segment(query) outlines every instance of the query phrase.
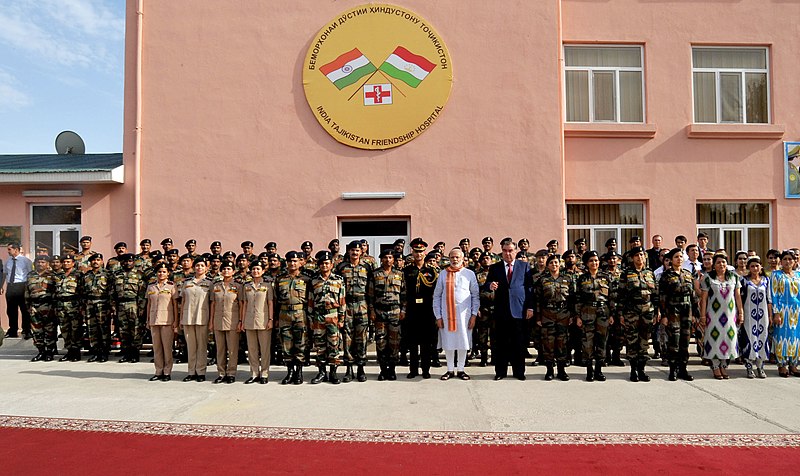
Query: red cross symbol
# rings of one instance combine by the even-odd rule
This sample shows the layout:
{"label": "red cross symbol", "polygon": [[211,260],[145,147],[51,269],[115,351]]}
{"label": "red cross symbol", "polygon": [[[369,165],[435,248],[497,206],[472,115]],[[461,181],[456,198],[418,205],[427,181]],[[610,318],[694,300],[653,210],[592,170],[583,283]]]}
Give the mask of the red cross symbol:
{"label": "red cross symbol", "polygon": [[383,91],[382,86],[380,85],[373,85],[373,92],[366,92],[365,95],[366,98],[374,99],[374,103],[378,104],[383,103],[383,98],[391,95],[391,91]]}

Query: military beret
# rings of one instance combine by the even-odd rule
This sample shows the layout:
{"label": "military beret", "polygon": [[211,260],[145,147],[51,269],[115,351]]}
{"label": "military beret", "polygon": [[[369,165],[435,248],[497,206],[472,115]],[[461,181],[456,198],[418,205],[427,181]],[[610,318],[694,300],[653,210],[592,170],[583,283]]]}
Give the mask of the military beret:
{"label": "military beret", "polygon": [[555,260],[560,262],[560,259],[558,255],[556,254],[550,254],[547,259],[546,261],[546,265],[549,265],[549,263]]}
{"label": "military beret", "polygon": [[558,245],[558,240],[553,239],[549,241],[548,241],[547,245],[548,247],[552,245]]}
{"label": "military beret", "polygon": [[85,235],[80,238],[79,242],[86,241],[92,241],[92,237],[87,235]]}
{"label": "military beret", "polygon": [[286,253],[285,258],[286,260],[295,259],[300,259],[301,257],[301,252],[295,251],[290,251]]}
{"label": "military beret", "polygon": [[185,246],[194,245],[196,245],[196,241],[195,239],[191,239],[186,241]]}
{"label": "military beret", "polygon": [[518,251],[515,257],[517,259],[526,258],[527,256],[527,254],[523,251]]}
{"label": "military beret", "polygon": [[584,238],[582,237],[580,238],[579,238],[574,241],[574,245],[582,244],[586,244],[587,242],[588,241]]}
{"label": "military beret", "polygon": [[434,247],[438,247],[437,248],[441,246],[442,247],[446,246],[445,242],[441,241],[438,241],[434,246]]}
{"label": "military beret", "polygon": [[179,259],[182,261],[183,260],[187,259],[192,260],[193,258],[190,254],[186,253],[182,255],[181,255]]}
{"label": "military beret", "polygon": [[475,253],[481,253],[482,251],[482,249],[477,247],[473,247],[475,248],[470,249],[469,254],[471,255]]}
{"label": "military beret", "polygon": [[591,250],[583,254],[582,261],[585,265],[592,257],[598,257],[599,260],[599,256],[597,252],[593,250]]}
{"label": "military beret", "polygon": [[317,252],[315,256],[318,262],[327,261],[332,261],[333,257],[332,253],[327,250],[324,250]]}
{"label": "military beret", "polygon": [[379,258],[383,258],[383,257],[392,255],[393,250],[389,249],[383,249],[379,254]]}
{"label": "military beret", "polygon": [[266,252],[262,252],[258,255],[258,259],[261,259],[268,258],[273,254]]}
{"label": "military beret", "polygon": [[493,258],[493,255],[489,252],[483,251],[480,256],[478,260],[482,260],[487,257]]}
{"label": "military beret", "polygon": [[621,254],[615,251],[611,251],[611,252],[606,253],[607,257],[607,259],[616,258],[621,258],[622,256]]}
{"label": "military beret", "polygon": [[114,247],[115,250],[121,248],[127,248],[127,243],[125,242],[119,242],[115,244]]}
{"label": "military beret", "polygon": [[307,255],[304,251],[297,251],[296,253],[298,254],[298,258],[303,259],[307,259],[308,256]]}
{"label": "military beret", "polygon": [[665,255],[666,258],[671,260],[673,258],[676,253],[682,253],[682,251],[680,248],[676,247],[667,252]]}
{"label": "military beret", "polygon": [[166,269],[167,271],[171,271],[166,263],[158,263],[153,266],[153,270],[155,271],[159,271],[161,269]]}
{"label": "military beret", "polygon": [[629,244],[633,243],[637,241],[641,241],[641,237],[637,235],[633,235],[635,236],[630,237],[628,242]]}
{"label": "military beret", "polygon": [[96,253],[92,253],[89,257],[89,261],[91,261],[98,258],[102,260],[103,259],[103,255],[101,253],[95,252]]}
{"label": "military beret", "polygon": [[428,244],[421,238],[417,237],[410,242],[410,247],[414,250],[419,251],[423,251],[427,248]]}
{"label": "military beret", "polygon": [[167,256],[172,255],[179,255],[179,253],[178,249],[174,248],[173,248],[165,252],[166,257]]}
{"label": "military beret", "polygon": [[523,238],[518,241],[518,246],[524,243],[527,244],[529,244],[529,240],[527,238]]}
{"label": "military beret", "polygon": [[150,239],[144,239],[140,241],[140,246],[143,245],[148,244],[152,244],[152,243]]}
{"label": "military beret", "polygon": [[464,244],[470,245],[470,242],[469,238],[463,238],[459,241],[459,245]]}
{"label": "military beret", "polygon": [[577,256],[577,254],[574,250],[570,249],[569,249],[562,253],[561,257],[565,259],[569,256]]}
{"label": "military beret", "polygon": [[264,249],[273,248],[277,249],[277,243],[275,242],[269,242],[265,244]]}
{"label": "military beret", "polygon": [[438,260],[438,258],[439,254],[435,251],[428,252],[425,258],[425,261],[432,260]]}
{"label": "military beret", "polygon": [[38,255],[35,257],[35,261],[45,261],[49,262],[51,258],[48,255],[44,254],[42,255]]}
{"label": "military beret", "polygon": [[403,239],[396,239],[393,244],[394,245],[405,245],[405,240]]}
{"label": "military beret", "polygon": [[305,241],[301,244],[301,248],[309,247],[313,248],[313,243],[309,241]]}
{"label": "military beret", "polygon": [[222,270],[220,269],[228,268],[233,269],[235,268],[233,263],[230,261],[226,261],[222,262],[219,269]]}
{"label": "military beret", "polygon": [[539,249],[535,254],[536,257],[544,257],[549,255],[550,254],[548,250],[546,249]]}
{"label": "military beret", "polygon": [[254,246],[253,242],[248,240],[241,243],[240,247],[244,248],[245,247],[252,247]]}
{"label": "military beret", "polygon": [[359,240],[362,245],[364,244],[368,244],[368,241],[366,239],[362,239],[360,240]]}
{"label": "military beret", "polygon": [[207,264],[208,264],[208,259],[205,255],[198,256],[193,262],[193,266],[195,266],[200,263]]}
{"label": "military beret", "polygon": [[230,256],[233,258],[237,257],[236,256],[236,253],[230,250],[229,250],[222,253],[222,257],[225,257]]}
{"label": "military beret", "polygon": [[246,260],[249,261],[250,257],[247,255],[242,253],[237,256],[236,257],[236,261]]}
{"label": "military beret", "polygon": [[156,261],[162,258],[163,256],[161,252],[157,250],[155,251],[150,252],[150,255],[149,255],[152,261]]}
{"label": "military beret", "polygon": [[487,236],[482,239],[482,243],[491,242],[493,243],[493,238],[491,236]]}
{"label": "military beret", "polygon": [[633,247],[630,251],[630,255],[632,255],[640,253],[644,253],[644,248],[640,246],[635,246],[637,247]]}
{"label": "military beret", "polygon": [[132,261],[135,259],[134,255],[131,253],[125,253],[123,254],[118,256],[118,260],[121,262]]}
{"label": "military beret", "polygon": [[59,262],[62,258],[62,256],[57,254],[56,254],[51,257],[51,260],[59,260]]}
{"label": "military beret", "polygon": [[358,240],[354,240],[349,243],[348,244],[346,248],[348,250],[361,247],[361,242]]}
{"label": "military beret", "polygon": [[[215,254],[209,254],[208,258],[210,261],[217,260],[222,261],[222,255],[221,255],[217,253]],[[205,254],[204,255],[205,257]]]}
{"label": "military beret", "polygon": [[210,245],[210,247],[220,247],[222,246],[220,241],[213,241]]}
{"label": "military beret", "polygon": [[173,244],[173,240],[170,238],[164,238],[160,243],[160,245]]}
{"label": "military beret", "polygon": [[399,251],[392,250],[391,253],[395,261],[402,259],[403,259],[403,257],[402,253],[398,252]]}
{"label": "military beret", "polygon": [[607,247],[609,247],[616,244],[617,242],[616,238],[611,238],[607,239],[604,246]]}
{"label": "military beret", "polygon": [[338,244],[340,243],[339,239],[335,239],[337,238],[330,240],[328,247],[335,245],[333,244]]}
{"label": "military beret", "polygon": [[210,260],[212,258],[213,254],[209,252],[207,252],[200,255],[203,257],[207,260]]}

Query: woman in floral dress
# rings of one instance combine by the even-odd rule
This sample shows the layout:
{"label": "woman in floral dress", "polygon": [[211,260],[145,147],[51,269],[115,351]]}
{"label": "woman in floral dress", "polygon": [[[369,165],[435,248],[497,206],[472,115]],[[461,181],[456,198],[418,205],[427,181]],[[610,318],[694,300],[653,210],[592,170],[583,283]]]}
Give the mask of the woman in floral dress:
{"label": "woman in floral dress", "polygon": [[728,379],[727,367],[729,360],[738,356],[737,341],[737,329],[743,318],[743,310],[740,292],[741,281],[736,272],[727,270],[727,257],[720,253],[713,256],[713,270],[702,277],[700,307],[701,316],[705,316],[704,345],[704,357],[711,360],[713,373],[715,379]]}
{"label": "woman in floral dress", "polygon": [[800,376],[797,368],[798,358],[800,351],[800,328],[798,328],[798,315],[800,315],[800,274],[794,269],[797,259],[791,251],[785,251],[780,255],[781,263],[781,269],[773,272],[771,278],[773,297],[774,352],[778,363],[779,373],[782,377],[788,377],[790,373],[795,376]]}
{"label": "woman in floral dress", "polygon": [[742,327],[742,342],[741,353],[744,358],[748,378],[765,378],[764,364],[769,358],[769,343],[768,334],[769,324],[772,314],[772,292],[769,278],[764,274],[760,258],[755,256],[748,259],[747,266],[749,273],[742,281],[742,298],[744,309],[744,323]]}

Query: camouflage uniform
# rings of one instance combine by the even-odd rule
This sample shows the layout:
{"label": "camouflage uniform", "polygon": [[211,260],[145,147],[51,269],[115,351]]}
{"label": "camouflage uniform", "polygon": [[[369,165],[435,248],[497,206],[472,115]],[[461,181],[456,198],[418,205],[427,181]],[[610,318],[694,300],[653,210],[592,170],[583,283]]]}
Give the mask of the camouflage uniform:
{"label": "camouflage uniform", "polygon": [[294,277],[287,274],[280,275],[274,282],[275,292],[278,309],[278,316],[279,330],[286,365],[294,365],[301,364],[305,361],[306,336],[307,330],[306,313],[311,291],[311,279],[301,273]]}
{"label": "camouflage uniform", "polygon": [[[573,320],[568,327],[568,348],[567,350],[568,362],[574,354],[575,365],[584,365],[583,360],[583,333],[581,329],[577,327],[577,320]],[[578,279],[585,271],[582,267],[582,262],[581,264],[572,269],[565,269],[560,272],[566,275],[572,280],[574,285]]]}
{"label": "camouflage uniform", "polygon": [[91,269],[80,277],[80,293],[84,303],[85,315],[88,326],[90,345],[94,356],[107,356],[110,350],[110,323],[109,319],[111,290],[113,286],[113,281],[111,277],[105,270],[101,269],[96,272]]}
{"label": "camouflage uniform", "polygon": [[627,339],[627,356],[635,368],[634,363],[641,364],[642,370],[649,358],[648,351],[652,325],[658,300],[658,285],[652,271],[645,267],[640,271],[633,268],[628,268],[623,271],[620,277],[618,295],[624,318],[624,328]]}
{"label": "camouflage uniform", "polygon": [[28,275],[25,291],[25,302],[28,304],[34,343],[40,353],[55,351],[57,337],[55,320],[52,312],[53,296],[52,274],[48,271],[40,273],[33,269]]}
{"label": "camouflage uniform", "polygon": [[682,267],[678,272],[673,269],[666,270],[661,276],[658,286],[663,317],[667,318],[668,357],[672,371],[674,372],[674,366],[685,366],[688,362],[689,355],[688,350],[690,342],[692,327],[692,314],[698,315],[698,298],[695,291],[692,273]]}
{"label": "camouflage uniform", "polygon": [[587,272],[579,276],[576,283],[576,298],[578,314],[582,321],[582,344],[583,360],[586,365],[592,365],[592,359],[599,368],[604,364],[606,352],[606,344],[608,336],[608,321],[612,314],[613,305],[612,286],[612,279],[606,272],[598,271],[594,278]]}
{"label": "camouflage uniform", "polygon": [[114,274],[122,269],[122,265],[117,257],[112,257],[107,260],[105,268],[110,274]]}
{"label": "camouflage uniform", "polygon": [[345,291],[344,280],[339,276],[332,274],[326,279],[319,275],[311,280],[311,297],[308,311],[314,342],[314,349],[317,356],[317,365],[323,367],[326,363],[336,367],[341,363],[340,357],[340,326],[343,326],[345,318]]}
{"label": "camouflage uniform", "polygon": [[346,312],[344,324],[342,331],[342,339],[344,360],[347,365],[365,365],[366,361],[367,331],[369,321],[368,314],[369,306],[367,292],[372,276],[372,268],[367,264],[360,261],[354,266],[349,260],[341,263],[337,269],[337,273],[344,278],[346,294]]}
{"label": "camouflage uniform", "polygon": [[142,274],[134,268],[130,270],[123,269],[114,275],[113,282],[112,299],[115,305],[117,318],[120,325],[120,338],[122,351],[129,359],[132,355],[138,359],[138,352],[142,346],[143,333],[145,326],[145,315],[144,308],[146,301],[146,291],[147,285]]}
{"label": "camouflage uniform", "polygon": [[608,338],[606,347],[607,349],[607,363],[614,365],[624,365],[620,359],[620,357],[625,341],[624,321],[618,299],[618,291],[621,274],[622,273],[618,266],[611,270],[606,269],[605,271],[608,275],[610,279],[610,286],[609,293],[615,296],[613,313],[614,323],[609,326]]}
{"label": "camouflage uniform", "polygon": [[64,347],[70,352],[79,354],[82,341],[82,320],[79,289],[80,284],[80,274],[74,267],[68,275],[62,272],[52,275],[52,282],[54,290],[55,311],[64,341]]}
{"label": "camouflage uniform", "polygon": [[488,276],[488,268],[480,267],[476,275],[480,290],[480,309],[475,328],[476,332],[477,349],[481,352],[482,365],[484,365],[486,360],[486,355],[489,349],[490,337],[493,326],[494,296],[494,292],[487,289],[484,290],[484,285]]}
{"label": "camouflage uniform", "polygon": [[376,330],[376,347],[379,363],[383,366],[396,366],[399,361],[400,339],[400,316],[405,314],[406,296],[406,288],[403,274],[394,268],[388,271],[380,268],[373,272],[373,276],[368,289],[369,314],[374,317]]}
{"label": "camouflage uniform", "polygon": [[534,287],[534,306],[541,325],[543,359],[548,366],[552,366],[555,361],[562,367],[568,359],[567,339],[568,335],[568,327],[573,310],[574,284],[572,277],[566,274],[561,274],[556,278],[547,272],[536,283]]}

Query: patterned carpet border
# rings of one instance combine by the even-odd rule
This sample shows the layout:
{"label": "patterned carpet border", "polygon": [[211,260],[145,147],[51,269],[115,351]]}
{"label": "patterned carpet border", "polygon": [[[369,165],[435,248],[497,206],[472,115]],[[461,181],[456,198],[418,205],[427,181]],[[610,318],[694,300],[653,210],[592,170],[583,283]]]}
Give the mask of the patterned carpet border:
{"label": "patterned carpet border", "polygon": [[0,415],[0,427],[7,427],[64,431],[81,431],[148,434],[166,436],[295,440],[372,443],[478,445],[645,445],[759,447],[800,447],[800,434],[670,434],[648,433],[569,433],[434,431],[318,429],[170,423],[53,418]]}

